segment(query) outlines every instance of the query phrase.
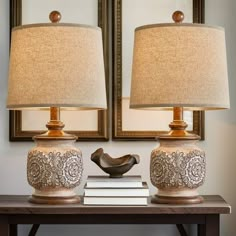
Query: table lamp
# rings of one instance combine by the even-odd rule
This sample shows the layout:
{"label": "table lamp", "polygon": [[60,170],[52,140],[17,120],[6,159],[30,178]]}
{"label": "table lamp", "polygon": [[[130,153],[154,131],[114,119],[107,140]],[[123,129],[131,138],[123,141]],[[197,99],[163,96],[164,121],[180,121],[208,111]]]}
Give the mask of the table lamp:
{"label": "table lamp", "polygon": [[178,11],[173,14],[174,23],[166,24],[157,24],[138,27],[135,31],[135,36],[133,60],[131,89],[130,108],[139,109],[153,109],[168,110],[173,109],[173,122],[169,123],[170,131],[167,135],[159,136],[160,146],[152,151],[150,165],[150,176],[152,184],[158,188],[158,193],[152,198],[152,202],[157,203],[177,204],[200,203],[204,199],[197,193],[197,188],[203,184],[205,178],[206,168],[205,152],[196,146],[196,142],[200,137],[186,131],[187,124],[183,121],[183,110],[206,110],[225,109],[229,108],[229,98],[227,68],[225,41],[225,34],[223,29],[219,27],[215,27],[199,24],[182,23],[184,16],[182,12]]}
{"label": "table lamp", "polygon": [[62,23],[58,23],[61,17],[60,12],[54,11],[50,15],[51,23],[26,25],[14,28],[12,33],[10,59],[7,107],[10,109],[50,109],[50,120],[47,124],[48,131],[44,134],[35,136],[36,147],[29,151],[27,163],[27,178],[29,183],[35,190],[30,199],[31,202],[38,203],[54,204],[75,203],[80,201],[79,197],[75,195],[74,188],[80,184],[83,168],[81,151],[73,145],[77,138],[75,135],[66,134],[63,130],[64,125],[60,120],[60,109],[69,110],[75,110],[106,109],[106,100],[105,79],[101,28],[76,24]]}

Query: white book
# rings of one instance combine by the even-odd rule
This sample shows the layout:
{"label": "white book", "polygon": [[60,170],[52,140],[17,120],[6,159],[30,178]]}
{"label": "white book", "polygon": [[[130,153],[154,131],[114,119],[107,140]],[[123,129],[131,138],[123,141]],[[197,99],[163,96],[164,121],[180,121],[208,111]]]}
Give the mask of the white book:
{"label": "white book", "polygon": [[142,187],[142,180],[141,176],[124,176],[121,178],[109,178],[109,176],[88,176],[87,181],[87,187],[92,188],[138,188]]}
{"label": "white book", "polygon": [[117,197],[148,197],[149,195],[149,190],[147,185],[145,181],[143,184],[143,187],[139,188],[90,188],[86,186],[85,185],[84,191],[84,195],[87,196],[94,196],[101,197],[99,196],[110,197],[110,196]]}
{"label": "white book", "polygon": [[146,197],[86,197],[85,195],[84,200],[84,205],[122,205],[126,206],[129,205],[133,206],[138,205],[147,205],[148,203],[148,201]]}

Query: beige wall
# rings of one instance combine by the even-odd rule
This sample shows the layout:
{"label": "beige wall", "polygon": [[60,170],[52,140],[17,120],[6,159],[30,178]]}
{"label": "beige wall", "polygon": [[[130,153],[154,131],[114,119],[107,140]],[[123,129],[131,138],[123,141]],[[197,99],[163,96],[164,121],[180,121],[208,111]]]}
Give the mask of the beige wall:
{"label": "beige wall", "polygon": [[[233,207],[233,213],[236,206],[236,173],[235,169],[236,165],[236,151],[235,138],[233,135],[236,131],[236,93],[233,92],[236,87],[236,49],[235,45],[236,39],[236,29],[235,25],[236,17],[234,11],[236,8],[236,0],[206,0],[206,23],[225,27],[227,44],[228,58],[229,78],[231,101],[231,110],[227,111],[214,111],[206,113],[206,141],[200,143],[200,146],[206,150],[207,158],[207,177],[205,185],[199,190],[203,194],[221,194]],[[0,0],[0,7],[0,66],[0,194],[31,194],[31,188],[27,185],[26,174],[26,155],[29,148],[33,146],[33,143],[12,143],[8,141],[8,112],[5,108],[7,84],[8,48],[8,38],[9,34],[8,30],[9,10],[9,0]],[[141,157],[141,164],[133,168],[130,174],[141,174],[144,180],[148,181],[152,193],[156,192],[149,182],[149,158],[150,152],[157,144],[154,142],[110,142],[106,143],[77,143],[83,152],[85,167],[84,182],[88,174],[103,174],[90,160],[90,154],[99,147],[103,147],[105,151],[114,156],[119,156],[128,153],[138,153]],[[178,234],[174,226],[140,226],[45,226],[41,228],[38,235],[79,235],[110,235],[109,231],[112,230],[113,235],[157,235],[166,235],[170,236]],[[221,222],[221,228],[222,236],[231,236],[235,235],[236,228],[235,224],[236,212],[231,215],[223,216]],[[20,228],[20,235],[25,235],[29,227],[25,226]],[[78,190],[78,194],[82,194],[82,184]]]}

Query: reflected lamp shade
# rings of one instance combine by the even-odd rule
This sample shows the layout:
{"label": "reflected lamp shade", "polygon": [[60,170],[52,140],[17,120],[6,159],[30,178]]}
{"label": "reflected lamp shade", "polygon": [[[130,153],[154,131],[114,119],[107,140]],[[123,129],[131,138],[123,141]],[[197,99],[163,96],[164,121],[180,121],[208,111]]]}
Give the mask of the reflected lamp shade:
{"label": "reflected lamp shade", "polygon": [[180,24],[160,24],[144,26],[137,28],[135,32],[135,37],[132,76],[130,106],[131,108],[144,109],[172,109],[172,107],[180,107],[191,110],[204,110],[229,108],[229,101],[228,82],[225,37],[224,29],[220,28],[197,24],[188,24],[182,23]]}
{"label": "reflected lamp shade", "polygon": [[75,24],[49,24],[35,24],[22,26],[14,28],[12,34],[9,73],[9,78],[7,108],[12,109],[36,108],[53,107],[60,107],[66,109],[106,109],[106,99],[105,78],[103,56],[102,36],[101,28]]}

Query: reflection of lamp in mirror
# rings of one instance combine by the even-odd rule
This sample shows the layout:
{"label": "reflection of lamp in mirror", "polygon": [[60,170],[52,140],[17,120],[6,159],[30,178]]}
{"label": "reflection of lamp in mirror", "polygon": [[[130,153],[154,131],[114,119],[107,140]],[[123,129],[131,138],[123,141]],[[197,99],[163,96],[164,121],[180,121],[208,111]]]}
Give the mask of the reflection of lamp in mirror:
{"label": "reflection of lamp in mirror", "polygon": [[73,203],[79,201],[79,197],[75,195],[74,188],[80,184],[83,169],[81,151],[72,145],[78,137],[63,132],[64,125],[60,120],[60,108],[65,109],[77,109],[81,110],[98,109],[106,109],[106,97],[104,67],[101,29],[96,27],[74,24],[67,24],[57,23],[61,15],[57,12],[51,12],[50,19],[54,23],[26,25],[14,28],[12,34],[10,61],[8,96],[7,107],[10,109],[37,109],[50,108],[50,120],[47,125],[48,131],[44,134],[33,137],[37,146],[29,151],[27,165],[27,176],[29,184],[35,188],[35,192],[29,200],[36,203]]}
{"label": "reflection of lamp in mirror", "polygon": [[198,110],[209,110],[229,108],[229,99],[226,54],[224,30],[222,28],[196,24],[187,24],[181,23],[183,16],[182,12],[177,12],[172,16],[176,23],[168,24],[160,24],[143,26],[136,29],[135,36],[133,64],[130,107],[137,109],[173,109],[173,121],[169,125],[171,129],[169,133],[160,137],[160,147],[153,150],[151,155],[150,172],[152,184],[158,188],[158,194],[153,198],[153,202],[164,203],[198,203],[203,201],[202,197],[198,193],[196,189],[204,183],[206,167],[205,153],[194,144],[200,137],[186,131],[187,124],[183,120],[183,109]]}

